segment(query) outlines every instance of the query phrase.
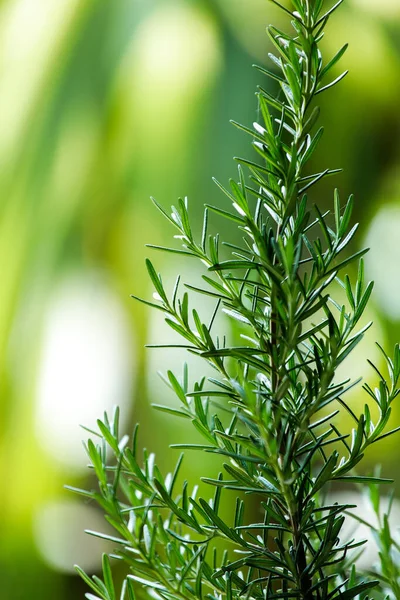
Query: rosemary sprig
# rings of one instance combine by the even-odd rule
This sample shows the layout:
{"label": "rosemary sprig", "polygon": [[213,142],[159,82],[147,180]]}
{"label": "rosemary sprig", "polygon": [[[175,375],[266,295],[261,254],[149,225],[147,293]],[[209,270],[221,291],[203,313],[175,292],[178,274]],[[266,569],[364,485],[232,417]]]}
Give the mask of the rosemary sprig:
{"label": "rosemary sprig", "polygon": [[[99,421],[99,444],[88,441],[87,452],[99,483],[98,491],[74,490],[100,503],[116,533],[117,555],[129,568],[121,598],[135,598],[133,582],[147,590],[150,597],[168,599],[297,598],[307,600],[353,599],[378,584],[378,580],[345,571],[346,555],[363,542],[339,539],[348,506],[324,502],[324,489],[338,481],[362,484],[385,483],[384,478],[359,476],[355,470],[368,447],[393,432],[386,433],[392,403],[399,393],[400,351],[396,345],[393,360],[382,350],[388,369],[387,378],[376,369],[380,385],[374,390],[366,383],[363,389],[378,407],[380,416],[374,421],[367,403],[362,415],[356,415],[346,401],[346,393],[357,381],[337,381],[337,369],[362,339],[367,327],[358,328],[373,288],[364,278],[363,251],[346,254],[358,226],[351,226],[352,196],[342,205],[337,189],[334,194],[332,211],[324,214],[308,201],[309,190],[337,171],[328,167],[313,175],[307,170],[309,159],[316,151],[324,129],[316,126],[321,112],[315,102],[317,95],[333,88],[346,74],[332,76],[333,69],[348,47],[341,48],[334,57],[325,61],[319,48],[325,27],[341,1],[327,9],[325,0],[292,0],[290,9],[273,0],[291,18],[291,35],[270,25],[268,32],[275,49],[271,70],[259,69],[281,86],[278,98],[260,86],[257,93],[260,119],[252,128],[233,123],[249,135],[261,162],[239,159],[238,181],[231,181],[228,189],[217,183],[232,204],[232,210],[206,205],[201,240],[194,238],[186,200],[179,200],[171,215],[155,202],[158,209],[176,229],[181,248],[153,248],[194,258],[205,266],[202,284],[182,290],[179,277],[170,296],[151,261],[147,259],[147,269],[155,291],[153,302],[142,301],[162,311],[169,326],[182,337],[182,347],[204,359],[215,370],[215,376],[190,385],[186,366],[181,379],[169,371],[166,380],[180,401],[180,408],[156,407],[191,422],[204,439],[204,444],[188,444],[183,447],[226,456],[225,472],[216,479],[204,476],[203,481],[215,489],[211,500],[197,499],[185,482],[179,494],[174,491],[181,458],[174,473],[164,478],[150,455],[139,461],[135,433],[131,447],[118,430],[118,410],[112,420]],[[221,244],[220,236],[208,233],[210,210],[239,229],[243,237],[240,245]],[[242,331],[243,344],[229,344],[214,334],[214,318],[222,310]],[[116,599],[109,561],[104,558],[104,580],[79,572],[97,594],[88,598]],[[207,323],[190,305],[189,292],[208,295],[215,300],[215,312]],[[233,522],[227,523],[219,513],[220,497],[224,490],[234,490],[238,494]],[[254,495],[264,513],[261,522],[249,522],[245,507]],[[346,410],[355,422],[352,432],[342,432],[334,417]],[[216,538],[224,538],[237,555],[227,550],[220,555],[215,546]],[[335,290],[343,288],[347,302],[342,305],[335,300]],[[359,264],[354,284],[346,270],[350,264]],[[112,450],[113,461],[107,461],[107,446]]]}

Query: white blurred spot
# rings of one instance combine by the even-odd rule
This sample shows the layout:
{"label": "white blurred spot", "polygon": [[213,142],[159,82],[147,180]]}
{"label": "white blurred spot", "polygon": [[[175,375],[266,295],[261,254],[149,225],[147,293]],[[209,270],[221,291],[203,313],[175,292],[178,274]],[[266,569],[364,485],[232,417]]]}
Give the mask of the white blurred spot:
{"label": "white blurred spot", "polygon": [[261,60],[267,59],[268,39],[265,29],[268,24],[273,22],[277,27],[281,27],[283,14],[270,2],[265,2],[265,0],[231,0],[216,0],[219,7],[223,13],[234,34],[249,53]]}
{"label": "white blurred spot", "polygon": [[93,272],[68,278],[56,290],[51,301],[45,328],[37,392],[38,401],[36,419],[36,430],[39,441],[52,458],[71,468],[85,468],[86,462],[81,442],[86,436],[79,425],[94,427],[96,420],[102,417],[105,410],[111,412],[114,405],[125,406],[131,401],[133,370],[132,343],[128,322],[121,305],[101,277]]}
{"label": "white blurred spot", "polygon": [[[385,338],[383,329],[375,310],[372,305],[368,305],[363,315],[358,323],[354,333],[360,330],[372,321],[372,326],[365,332],[362,340],[345,359],[337,369],[336,382],[347,380],[353,381],[359,378],[363,378],[361,383],[347,393],[352,397],[353,406],[362,411],[366,398],[365,393],[361,391],[361,384],[365,381],[370,381],[374,374],[368,360],[379,367],[382,363],[382,355],[375,342],[385,345]],[[345,304],[349,309],[347,298],[343,289],[336,285],[332,292],[332,296],[339,305]],[[355,273],[351,278],[354,290],[356,279]]]}
{"label": "white blurred spot", "polygon": [[58,571],[69,573],[74,572],[73,564],[78,564],[82,569],[91,574],[100,568],[102,553],[111,551],[115,548],[111,543],[85,533],[85,529],[115,535],[114,531],[110,531],[110,527],[105,521],[100,511],[93,507],[79,502],[71,501],[52,501],[41,506],[34,517],[33,532],[35,543],[44,561],[52,568]]}
{"label": "white blurred spot", "polygon": [[[118,156],[131,156],[132,151],[138,151],[140,160],[147,162],[152,171],[158,156],[160,164],[176,164],[175,152],[171,153],[171,143],[174,148],[184,147],[191,142],[185,138],[193,118],[220,70],[222,59],[218,27],[211,15],[194,3],[161,2],[140,25],[132,39],[132,43],[121,64],[116,81],[116,98],[121,111],[120,116],[121,130],[116,140]],[[132,134],[135,130],[134,145]]]}
{"label": "white blurred spot", "polygon": [[366,257],[366,265],[368,274],[375,282],[375,288],[374,295],[383,311],[389,319],[400,320],[400,249],[399,242],[400,220],[400,207],[395,205],[388,205],[381,208],[372,221],[366,237],[366,244],[371,250]]}
{"label": "white blurred spot", "polygon": [[[369,570],[379,561],[378,548],[371,528],[358,522],[350,517],[347,516],[340,536],[342,542],[350,540],[354,538],[357,541],[367,540],[362,554],[356,561],[357,567],[361,570]],[[332,503],[357,505],[357,508],[349,509],[349,512],[361,518],[373,527],[378,528],[378,522],[377,517],[370,503],[363,495],[356,492],[346,491],[329,494],[328,503]],[[389,523],[392,535],[396,542],[400,544],[400,533],[399,529],[400,517],[400,501],[395,499],[393,502],[389,518]],[[381,518],[388,508],[389,504],[389,496],[381,496],[380,501],[380,514]],[[352,551],[355,554],[359,553],[360,547]]]}
{"label": "white blurred spot", "polygon": [[166,3],[153,12],[138,31],[134,41],[135,58],[139,67],[139,83],[157,93],[157,98],[148,97],[147,100],[159,104],[160,93],[165,102],[164,93],[170,96],[179,96],[182,92],[191,94],[203,86],[207,79],[214,76],[216,67],[220,65],[220,50],[218,40],[218,30],[210,15],[197,7],[182,3],[178,4]]}
{"label": "white blurred spot", "polygon": [[[354,92],[357,98],[363,98],[363,102],[351,103],[347,110],[356,111],[359,119],[363,110],[368,112],[371,101],[376,110],[383,105],[392,105],[397,83],[397,56],[395,48],[385,31],[379,19],[373,18],[360,10],[354,11],[348,11],[339,9],[332,20],[330,27],[330,34],[324,38],[324,62],[327,63],[337,52],[341,46],[351,40],[348,50],[341,61],[334,68],[330,78],[337,76],[345,70],[349,70],[350,74],[335,90],[336,98],[347,97],[346,103]],[[374,85],[371,85],[371,73],[374,73]]]}

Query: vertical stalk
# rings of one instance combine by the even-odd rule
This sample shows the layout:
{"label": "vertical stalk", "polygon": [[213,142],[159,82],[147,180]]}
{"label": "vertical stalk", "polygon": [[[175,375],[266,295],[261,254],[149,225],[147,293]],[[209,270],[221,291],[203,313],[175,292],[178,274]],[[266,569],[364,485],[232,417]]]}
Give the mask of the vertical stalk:
{"label": "vertical stalk", "polygon": [[[282,214],[276,230],[276,240],[282,237],[284,247],[290,242],[295,245],[301,232],[290,229],[288,211],[294,214],[299,201],[297,181],[302,177],[303,164],[299,160],[301,147],[304,143],[304,134],[310,105],[316,91],[321,67],[315,61],[317,43],[314,37],[314,32],[318,18],[308,0],[302,0],[303,16],[300,15],[302,34],[292,40],[292,48],[280,58],[286,64],[288,71],[296,73],[297,65],[293,62],[298,60],[297,51],[301,52],[300,64],[302,65],[302,72],[300,86],[301,91],[298,103],[294,102],[295,95],[292,85],[291,77],[283,67],[288,85],[292,90],[292,103],[287,96],[288,109],[295,113],[295,126],[291,143],[291,155],[286,164],[284,187],[285,191],[282,204],[276,199],[277,212]],[[297,578],[297,584],[303,600],[313,600],[312,587],[312,580],[307,571],[307,553],[301,528],[302,514],[301,498],[296,494],[291,482],[286,481],[287,475],[284,471],[284,457],[287,449],[285,440],[282,446],[277,448],[276,473],[287,508],[293,544],[293,556],[296,566],[296,573],[292,573]],[[270,342],[271,348],[271,385],[272,397],[276,397],[286,365],[289,348],[280,353],[279,348],[281,329],[279,325],[279,313],[277,306],[279,289],[271,278]],[[282,430],[286,425],[279,416],[279,410],[277,410],[276,421],[278,439],[286,440]],[[287,312],[291,315],[295,312],[293,308],[294,298],[287,297]],[[287,333],[287,338],[296,346],[296,330]],[[278,255],[273,256],[273,266],[278,267]],[[283,139],[278,137],[278,143],[283,146]],[[292,317],[289,324],[296,327]],[[292,164],[294,160],[298,161],[294,169]],[[293,280],[297,278],[297,273],[293,273]],[[284,112],[280,119],[284,120]]]}

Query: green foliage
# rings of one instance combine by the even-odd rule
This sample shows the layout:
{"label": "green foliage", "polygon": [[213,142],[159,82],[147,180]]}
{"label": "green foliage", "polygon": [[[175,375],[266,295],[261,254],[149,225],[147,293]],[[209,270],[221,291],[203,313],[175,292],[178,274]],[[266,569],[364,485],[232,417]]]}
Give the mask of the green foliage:
{"label": "green foliage", "polygon": [[[118,433],[118,414],[98,422],[97,444],[90,439],[86,450],[98,481],[98,491],[74,490],[100,504],[118,537],[97,534],[117,544],[115,556],[129,567],[121,598],[135,598],[132,581],[156,599],[291,598],[326,599],[362,597],[389,574],[359,575],[347,558],[364,541],[340,539],[348,506],[326,501],[326,490],[337,482],[375,485],[389,480],[360,475],[355,471],[367,448],[385,436],[400,377],[400,348],[396,346],[393,360],[382,350],[388,371],[387,377],[374,367],[380,381],[375,389],[364,383],[364,390],[378,408],[376,419],[367,404],[359,417],[347,403],[344,395],[358,382],[338,379],[337,369],[363,338],[368,326],[358,326],[374,286],[364,280],[363,250],[347,254],[358,225],[351,226],[352,196],[343,204],[335,190],[332,211],[324,214],[307,200],[308,191],[337,170],[327,169],[311,175],[305,167],[317,148],[324,129],[317,127],[320,112],[313,98],[337,84],[347,72],[335,78],[331,73],[347,46],[326,62],[319,47],[327,21],[342,1],[327,9],[323,0],[292,0],[293,11],[281,6],[291,16],[292,35],[269,26],[268,33],[277,53],[270,56],[275,70],[259,69],[281,87],[277,97],[260,87],[257,94],[261,121],[251,129],[234,123],[249,135],[262,163],[239,159],[239,178],[227,189],[217,184],[232,203],[233,211],[206,205],[200,240],[194,236],[186,199],[173,208],[171,216],[155,202],[160,211],[176,230],[182,248],[151,247],[200,260],[207,270],[202,283],[182,291],[179,276],[171,295],[149,259],[146,266],[155,291],[153,302],[141,301],[165,313],[165,321],[182,339],[181,347],[203,359],[216,373],[191,385],[186,366],[181,380],[169,371],[166,380],[180,402],[179,408],[156,407],[191,422],[204,439],[204,444],[189,444],[179,447],[218,454],[228,460],[218,478],[202,478],[214,491],[210,501],[196,497],[196,490],[189,490],[187,482],[176,492],[181,457],[173,474],[163,477],[151,454],[138,458],[136,429],[131,441]],[[243,236],[241,244],[225,243],[209,232],[209,211],[236,225]],[[116,599],[109,559],[103,558],[103,581],[81,574],[97,595],[88,598]],[[243,341],[236,345],[214,334],[216,316],[222,311],[235,323]],[[213,297],[216,308],[207,323],[190,304],[188,291]],[[219,512],[221,494],[229,489],[238,493],[233,521],[227,522]],[[345,410],[350,414],[355,426],[350,433],[341,431],[335,418]],[[245,508],[254,497],[263,513],[259,522],[249,521]],[[390,535],[384,523],[381,554],[390,553]],[[358,264],[357,277],[353,283],[346,270],[352,264]],[[220,552],[220,538],[229,544]]]}
{"label": "green foliage", "polygon": [[383,598],[389,597],[400,598],[400,547],[398,536],[395,536],[390,522],[393,506],[394,496],[393,492],[386,498],[387,502],[387,509],[383,511],[381,505],[381,498],[379,485],[372,483],[367,488],[367,497],[370,508],[370,514],[375,516],[375,523],[372,523],[356,513],[349,512],[351,518],[370,529],[373,538],[376,544],[378,551],[378,559],[377,564],[371,566],[370,575],[380,581],[380,591]]}

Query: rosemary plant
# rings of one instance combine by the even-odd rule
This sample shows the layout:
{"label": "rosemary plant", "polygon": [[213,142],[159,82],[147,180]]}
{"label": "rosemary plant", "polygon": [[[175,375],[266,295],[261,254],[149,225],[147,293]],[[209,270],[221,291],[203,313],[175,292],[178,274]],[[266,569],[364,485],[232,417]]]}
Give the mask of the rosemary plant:
{"label": "rosemary plant", "polygon": [[[117,548],[114,557],[124,562],[128,570],[120,598],[134,600],[136,591],[157,599],[208,600],[294,598],[313,600],[362,597],[381,580],[357,573],[351,562],[352,550],[362,545],[362,540],[341,540],[341,530],[350,506],[328,502],[325,491],[334,484],[378,484],[389,480],[359,475],[356,470],[368,447],[393,432],[385,432],[400,377],[400,349],[396,346],[393,360],[381,349],[388,369],[387,378],[375,367],[379,382],[375,390],[365,382],[363,390],[378,410],[375,420],[367,403],[360,416],[346,403],[346,392],[358,382],[337,378],[338,367],[362,340],[367,327],[358,328],[374,285],[364,281],[363,250],[348,255],[347,250],[358,228],[351,223],[353,197],[343,204],[335,190],[332,210],[324,213],[306,199],[308,191],[334,172],[328,168],[311,175],[306,169],[324,131],[317,127],[320,111],[314,99],[337,84],[347,73],[332,80],[332,72],[348,45],[326,62],[321,55],[320,42],[329,19],[343,0],[327,9],[325,0],[291,0],[290,10],[273,0],[288,15],[292,27],[290,35],[270,25],[268,32],[275,49],[271,70],[259,69],[280,86],[277,98],[261,87],[257,92],[260,120],[252,129],[234,123],[249,135],[260,161],[239,160],[238,182],[231,180],[229,190],[217,183],[232,204],[233,211],[206,205],[202,235],[198,241],[193,234],[186,200],[172,208],[172,216],[154,202],[176,231],[181,248],[152,247],[199,260],[206,269],[202,284],[183,292],[179,276],[170,296],[149,259],[146,266],[155,290],[154,302],[141,301],[164,313],[166,323],[183,338],[182,347],[206,361],[216,374],[190,385],[186,366],[182,379],[168,371],[167,381],[179,400],[179,408],[157,407],[190,422],[205,440],[201,445],[185,444],[186,449],[223,455],[227,462],[218,478],[203,477],[212,490],[211,499],[197,498],[186,482],[176,491],[180,457],[173,475],[162,476],[151,454],[140,458],[137,449],[137,427],[131,440],[119,434],[117,409],[112,419],[98,420],[97,443],[90,439],[86,450],[98,481],[98,490],[77,492],[101,505],[117,537],[96,534],[112,540]],[[103,556],[103,580],[78,571],[94,592],[86,595],[90,599],[116,600],[109,556]],[[208,235],[210,211],[223,218],[242,232],[240,245],[221,244],[219,235]],[[214,334],[215,317],[221,310],[239,326],[242,342],[230,345]],[[213,297],[216,307],[210,322],[189,306],[189,292]],[[222,492],[236,505],[233,520],[228,522],[219,513]],[[345,411],[350,414],[355,426],[350,433],[341,431],[337,416]],[[261,519],[252,520],[249,508],[257,504]],[[355,264],[357,275],[353,282],[346,269]]]}

